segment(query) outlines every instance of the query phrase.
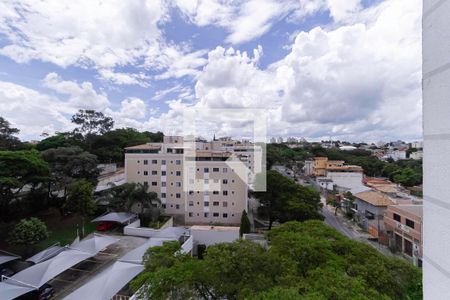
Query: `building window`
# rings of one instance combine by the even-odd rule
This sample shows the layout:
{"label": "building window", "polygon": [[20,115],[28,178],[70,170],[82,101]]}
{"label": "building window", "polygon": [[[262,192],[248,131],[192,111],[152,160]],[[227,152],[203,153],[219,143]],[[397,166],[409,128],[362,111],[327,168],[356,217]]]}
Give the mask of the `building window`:
{"label": "building window", "polygon": [[204,168],[204,173],[209,173],[209,168]]}
{"label": "building window", "polygon": [[189,206],[194,206],[194,202],[193,201],[189,201]]}
{"label": "building window", "polygon": [[148,165],[148,160],[144,160],[143,163],[144,165]]}
{"label": "building window", "polygon": [[224,196],[227,196],[228,195],[228,191],[224,190],[223,193]]}
{"label": "building window", "polygon": [[213,217],[219,217],[219,213],[215,212],[214,214],[213,212]]}
{"label": "building window", "polygon": [[166,182],[161,182],[161,186],[164,187],[166,187]]}
{"label": "building window", "polygon": [[207,189],[205,192],[204,190],[204,195],[207,196],[209,196],[209,192]]}
{"label": "building window", "polygon": [[223,168],[223,173],[227,173],[228,172],[228,168]]}
{"label": "building window", "polygon": [[228,216],[228,214],[227,213],[223,213],[223,218],[227,218]]}
{"label": "building window", "polygon": [[401,222],[401,216],[395,213],[393,215],[394,220],[398,222]]}
{"label": "building window", "polygon": [[174,151],[170,148],[168,148],[167,151],[167,153],[172,153]]}
{"label": "building window", "polygon": [[213,204],[213,206],[219,206],[219,202],[218,201],[214,201]]}
{"label": "building window", "polygon": [[414,229],[414,221],[410,220],[411,219],[406,219],[406,222],[405,222],[407,226],[413,229]]}
{"label": "building window", "polygon": [[228,180],[227,179],[223,179],[223,184],[228,184]]}
{"label": "building window", "polygon": [[162,204],[162,208],[166,209],[164,208],[166,208],[166,204]]}
{"label": "building window", "polygon": [[161,160],[161,165],[166,165],[166,160]]}
{"label": "building window", "polygon": [[209,179],[204,179],[204,184],[209,184]]}
{"label": "building window", "polygon": [[152,171],[152,175],[157,175],[157,171]]}
{"label": "building window", "polygon": [[193,213],[191,212],[189,212],[189,217],[193,217]]}
{"label": "building window", "polygon": [[166,193],[161,193],[161,198],[166,198]]}
{"label": "building window", "polygon": [[227,202],[223,202],[223,207],[227,207],[228,205],[227,206],[228,203]]}
{"label": "building window", "polygon": [[408,255],[408,256],[412,256],[413,254],[413,249],[412,242],[406,239],[402,240],[404,241],[404,253]]}
{"label": "building window", "polygon": [[144,173],[144,176],[146,176],[148,175],[148,171],[144,171],[143,175]]}
{"label": "building window", "polygon": [[219,168],[213,168],[213,172],[219,172]]}
{"label": "building window", "polygon": [[176,209],[180,209],[180,205],[178,204],[176,204],[175,207]]}
{"label": "building window", "polygon": [[152,186],[157,186],[157,182],[152,182]]}
{"label": "building window", "polygon": [[146,181],[143,182],[144,186],[148,186],[148,182]]}
{"label": "building window", "polygon": [[152,160],[152,164],[157,164],[157,160]]}
{"label": "building window", "polygon": [[181,187],[181,182],[176,182],[176,187]]}
{"label": "building window", "polygon": [[218,195],[219,193],[219,191],[213,191],[213,195]]}
{"label": "building window", "polygon": [[181,198],[181,194],[180,193],[176,193],[176,198]]}
{"label": "building window", "polygon": [[181,165],[181,160],[176,160],[176,165]]}
{"label": "building window", "polygon": [[161,171],[161,176],[166,176],[166,171]]}
{"label": "building window", "polygon": [[176,176],[181,176],[181,171],[176,171]]}
{"label": "building window", "polygon": [[204,204],[205,207],[209,207],[209,202],[207,201],[205,201]]}
{"label": "building window", "polygon": [[205,212],[204,215],[205,218],[208,218],[209,217],[209,213]]}
{"label": "building window", "polygon": [[189,195],[193,195],[194,193],[194,191],[190,190],[189,193]]}

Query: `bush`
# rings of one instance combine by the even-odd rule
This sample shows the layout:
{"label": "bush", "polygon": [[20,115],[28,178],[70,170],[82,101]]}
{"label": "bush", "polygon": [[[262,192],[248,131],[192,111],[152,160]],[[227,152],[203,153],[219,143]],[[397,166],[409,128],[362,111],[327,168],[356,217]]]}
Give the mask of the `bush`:
{"label": "bush", "polygon": [[9,241],[13,244],[20,245],[33,245],[39,242],[48,238],[49,234],[45,223],[34,217],[29,219],[22,219],[14,228],[10,235]]}

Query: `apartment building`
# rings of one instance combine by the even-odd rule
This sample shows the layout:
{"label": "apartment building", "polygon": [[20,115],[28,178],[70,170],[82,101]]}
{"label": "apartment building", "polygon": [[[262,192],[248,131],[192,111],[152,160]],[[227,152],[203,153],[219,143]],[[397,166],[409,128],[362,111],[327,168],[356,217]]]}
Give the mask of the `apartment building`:
{"label": "apartment building", "polygon": [[405,204],[401,204],[399,205],[394,205],[388,206],[387,210],[384,213],[384,222],[386,231],[390,239],[390,245],[402,253],[411,260],[414,264],[421,267],[422,265],[422,229],[423,205]]}
{"label": "apartment building", "polygon": [[125,148],[125,174],[127,182],[138,182],[149,186],[149,190],[156,192],[161,200],[162,205],[166,213],[175,217],[177,221],[186,224],[239,224],[241,216],[243,210],[247,210],[248,183],[252,181],[251,170],[260,171],[260,165],[254,162],[261,157],[261,148],[249,143],[243,143],[226,138],[211,141],[199,140],[185,140],[180,136],[165,136],[163,143],[151,143]]}
{"label": "apartment building", "polygon": [[326,176],[330,172],[363,172],[363,170],[360,166],[352,165],[345,165],[345,162],[341,160],[330,160],[326,157],[316,157],[313,159],[312,172],[312,176]]}

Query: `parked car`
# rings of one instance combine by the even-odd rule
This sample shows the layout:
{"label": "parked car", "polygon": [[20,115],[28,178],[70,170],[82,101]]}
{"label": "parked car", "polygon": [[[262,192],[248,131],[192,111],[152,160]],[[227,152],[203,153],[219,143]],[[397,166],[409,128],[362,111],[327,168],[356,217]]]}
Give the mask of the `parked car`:
{"label": "parked car", "polygon": [[97,231],[105,231],[110,230],[116,227],[116,223],[107,221],[100,223],[96,228]]}
{"label": "parked car", "polygon": [[5,267],[0,270],[0,281],[3,281],[3,276],[5,276],[9,277],[15,274],[15,273],[12,269]]}

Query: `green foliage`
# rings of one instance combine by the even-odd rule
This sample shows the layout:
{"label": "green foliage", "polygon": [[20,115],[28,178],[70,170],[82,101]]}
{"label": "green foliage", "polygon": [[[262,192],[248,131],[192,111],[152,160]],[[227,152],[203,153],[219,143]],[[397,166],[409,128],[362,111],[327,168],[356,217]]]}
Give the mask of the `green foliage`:
{"label": "green foliage", "polygon": [[52,148],[67,147],[71,147],[76,146],[81,147],[83,142],[76,138],[72,133],[68,132],[64,132],[62,133],[56,133],[56,135],[48,137],[39,142],[36,146],[36,149],[40,151],[44,151]]}
{"label": "green foliage", "polygon": [[33,217],[29,219],[22,219],[14,228],[10,234],[9,240],[11,244],[22,245],[33,245],[48,238],[49,234],[45,223],[36,218]]}
{"label": "green foliage", "polygon": [[49,180],[49,166],[40,156],[39,152],[33,150],[31,151],[0,151],[0,213],[3,219],[9,218],[9,211],[11,203],[13,200],[17,199],[17,195],[20,193],[25,185],[35,186]]}
{"label": "green foliage", "polygon": [[393,178],[394,182],[402,184],[403,186],[410,187],[419,184],[421,184],[422,180],[422,176],[412,169],[410,168],[406,168],[394,172],[393,174]]}
{"label": "green foliage", "polygon": [[104,134],[112,129],[114,122],[112,118],[104,115],[103,113],[92,110],[79,110],[72,118],[72,123],[73,123],[79,126],[74,130],[74,133],[78,133],[83,135],[83,136],[95,134]]}
{"label": "green foliage", "polygon": [[251,224],[248,217],[247,212],[244,210],[242,213],[241,217],[240,228],[240,236],[244,235],[242,234],[250,233],[251,228]]}
{"label": "green foliage", "polygon": [[71,183],[68,187],[68,192],[67,199],[65,204],[65,208],[70,211],[75,212],[84,217],[92,214],[95,212],[96,206],[93,193],[94,187],[90,182],[84,179],[80,179]]}
{"label": "green foliage", "polygon": [[302,223],[296,222],[288,222],[268,232],[270,247],[266,250],[256,243],[241,240],[231,243],[216,244],[207,248],[204,259],[200,260],[180,253],[180,246],[178,242],[166,243],[162,246],[149,249],[144,259],[145,269],[132,284],[134,290],[144,286],[144,294],[152,299],[260,299],[264,300],[279,299],[334,299],[338,300],[357,299],[421,299],[421,273],[419,269],[403,261],[383,256],[370,246],[351,240],[319,221],[307,221]]}
{"label": "green foliage", "polygon": [[[308,187],[302,186],[287,178],[276,171],[271,170],[264,174],[259,174],[256,176],[266,176],[266,180],[267,184],[266,188],[266,192],[251,192],[258,199],[269,218],[269,228],[271,228],[272,223],[277,220],[280,222],[284,222],[292,220],[303,221],[310,219],[323,219],[323,216],[319,213],[320,205],[320,194]],[[256,183],[261,182],[257,178]],[[261,190],[258,186],[256,190]]]}
{"label": "green foliage", "polygon": [[22,148],[22,144],[19,139],[14,135],[16,135],[20,132],[18,128],[11,127],[11,125],[7,120],[0,116],[0,150],[14,150]]}
{"label": "green foliage", "polygon": [[140,214],[144,214],[145,211],[152,215],[151,219],[157,218],[159,214],[160,199],[158,198],[157,193],[148,190],[148,186],[140,183],[126,183],[119,186],[115,186],[102,193],[99,200],[106,201],[111,209],[115,211],[130,211],[135,204],[140,204]]}

